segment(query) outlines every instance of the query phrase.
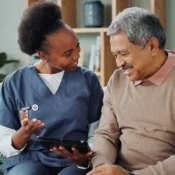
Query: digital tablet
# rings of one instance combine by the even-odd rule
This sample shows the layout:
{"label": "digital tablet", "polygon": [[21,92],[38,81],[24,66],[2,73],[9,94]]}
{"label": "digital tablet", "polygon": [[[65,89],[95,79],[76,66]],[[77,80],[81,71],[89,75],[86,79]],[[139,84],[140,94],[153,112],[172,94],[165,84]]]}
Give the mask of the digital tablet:
{"label": "digital tablet", "polygon": [[66,148],[69,152],[73,152],[72,149],[72,147],[74,147],[82,154],[88,153],[90,150],[91,152],[91,150],[87,142],[83,140],[78,141],[70,140],[58,139],[46,137],[38,136],[37,139],[43,146],[50,150],[52,148],[55,146],[57,147],[62,146]]}

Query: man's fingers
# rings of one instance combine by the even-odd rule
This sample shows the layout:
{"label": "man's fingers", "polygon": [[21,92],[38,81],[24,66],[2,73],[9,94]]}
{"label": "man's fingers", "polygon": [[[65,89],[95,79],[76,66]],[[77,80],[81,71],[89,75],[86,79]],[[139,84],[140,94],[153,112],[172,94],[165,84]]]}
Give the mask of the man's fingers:
{"label": "man's fingers", "polygon": [[[106,172],[98,171],[98,172],[93,172],[93,174],[89,174],[90,173],[92,172],[90,171],[88,174],[85,175],[108,175],[108,174],[105,173]],[[110,174],[109,175],[110,175]]]}
{"label": "man's fingers", "polygon": [[99,171],[105,171],[106,169],[110,168],[111,165],[107,164],[102,164],[100,165],[95,168]]}
{"label": "man's fingers", "polygon": [[95,175],[93,174],[97,175],[95,174],[105,171],[107,167],[107,164],[103,164],[99,166],[98,166],[87,174],[88,175]]}
{"label": "man's fingers", "polygon": [[96,168],[92,170],[88,173],[86,174],[89,175],[97,175],[102,173],[102,170],[98,168]]}

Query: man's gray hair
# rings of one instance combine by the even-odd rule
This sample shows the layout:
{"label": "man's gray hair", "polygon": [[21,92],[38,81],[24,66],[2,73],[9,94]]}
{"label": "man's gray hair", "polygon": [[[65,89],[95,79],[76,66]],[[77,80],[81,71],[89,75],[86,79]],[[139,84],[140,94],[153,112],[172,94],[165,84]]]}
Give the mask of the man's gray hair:
{"label": "man's gray hair", "polygon": [[166,38],[164,30],[160,22],[160,21],[156,15],[142,8],[135,7],[131,7],[124,10],[117,15],[111,24],[108,29],[107,35],[110,36],[117,33],[122,32],[126,33],[127,36],[129,41],[134,44],[139,46],[142,50],[143,49],[148,41],[151,37],[156,37],[159,42],[159,48],[164,48],[166,42]]}

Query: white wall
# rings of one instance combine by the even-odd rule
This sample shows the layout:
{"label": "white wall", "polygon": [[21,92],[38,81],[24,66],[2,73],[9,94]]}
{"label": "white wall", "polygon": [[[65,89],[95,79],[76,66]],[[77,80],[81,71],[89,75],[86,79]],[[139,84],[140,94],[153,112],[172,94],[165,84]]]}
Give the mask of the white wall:
{"label": "white wall", "polygon": [[0,0],[0,52],[4,51],[8,54],[8,58],[11,59],[19,59],[21,60],[20,64],[10,64],[3,67],[4,68],[0,70],[2,71],[0,72],[9,73],[13,70],[21,65],[24,65],[25,61],[25,55],[21,53],[19,47],[17,43],[17,30],[20,19],[22,15],[22,13],[26,6],[26,4],[25,0]]}
{"label": "white wall", "polygon": [[[9,73],[15,69],[20,66],[25,65],[26,61],[27,55],[21,53],[17,42],[17,29],[23,12],[26,7],[26,4],[27,0],[0,0],[0,52],[4,51],[8,54],[8,58],[11,59],[18,59],[21,61],[20,64],[13,64],[6,66],[2,69],[0,71],[1,72]],[[167,4],[166,11],[167,11],[166,24],[167,43],[166,48],[170,49],[175,50],[175,22],[174,15],[175,17],[175,12],[173,9],[175,6],[175,0],[167,0]],[[79,26],[83,26],[83,6],[82,6],[85,0],[76,0],[81,3],[77,6],[77,13],[80,15],[77,15],[77,25]],[[88,36],[83,35],[85,36],[80,36],[80,38],[82,42],[83,47],[90,49],[90,44],[95,41],[94,40],[94,35]],[[139,6],[144,8],[149,9],[149,0],[130,0],[131,7],[132,6]],[[109,23],[110,17],[109,10],[110,12],[110,5],[109,7],[110,1],[108,0],[102,0],[106,7],[105,10],[106,18],[105,23],[106,27]],[[56,0],[52,0],[50,1],[55,1],[56,3]]]}
{"label": "white wall", "polygon": [[175,1],[173,0],[167,0],[166,13],[166,29],[167,41],[166,48],[168,49],[175,50],[175,11],[174,9],[175,5]]}

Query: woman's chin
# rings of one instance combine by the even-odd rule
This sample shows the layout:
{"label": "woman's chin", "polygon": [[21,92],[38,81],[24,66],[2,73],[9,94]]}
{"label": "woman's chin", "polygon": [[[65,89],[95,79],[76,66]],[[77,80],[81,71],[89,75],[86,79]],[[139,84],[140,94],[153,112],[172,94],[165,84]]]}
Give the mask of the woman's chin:
{"label": "woman's chin", "polygon": [[70,67],[66,70],[69,71],[73,71],[78,67],[76,66],[72,67]]}

